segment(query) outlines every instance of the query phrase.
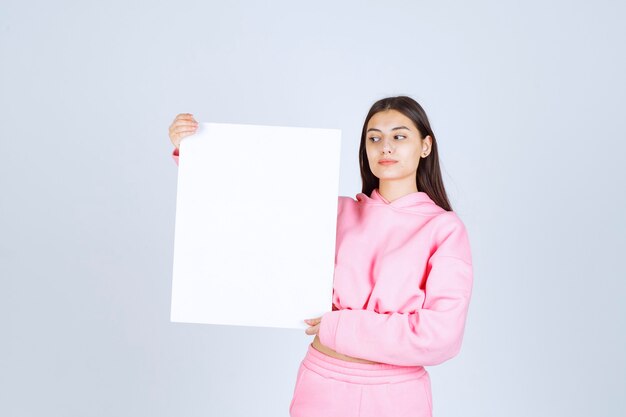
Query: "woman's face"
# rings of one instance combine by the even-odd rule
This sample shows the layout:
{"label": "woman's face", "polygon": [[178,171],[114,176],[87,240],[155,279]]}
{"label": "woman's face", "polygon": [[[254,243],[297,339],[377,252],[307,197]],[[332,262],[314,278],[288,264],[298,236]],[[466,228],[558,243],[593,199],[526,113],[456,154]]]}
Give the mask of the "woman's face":
{"label": "woman's face", "polygon": [[[430,152],[432,142],[430,136],[422,139],[418,129],[410,119],[397,110],[384,110],[373,115],[367,125],[365,138],[366,142],[366,151],[372,173],[381,181],[391,181],[406,182],[407,186],[415,187],[416,174],[420,158]],[[381,164],[383,159],[390,159],[398,162],[389,164]]]}

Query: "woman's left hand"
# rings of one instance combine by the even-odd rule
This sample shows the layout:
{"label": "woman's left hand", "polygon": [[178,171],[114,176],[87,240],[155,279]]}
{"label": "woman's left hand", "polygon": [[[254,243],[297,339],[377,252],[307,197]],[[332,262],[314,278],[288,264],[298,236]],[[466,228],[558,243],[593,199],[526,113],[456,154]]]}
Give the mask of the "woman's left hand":
{"label": "woman's left hand", "polygon": [[319,329],[322,318],[320,315],[320,317],[311,319],[306,319],[303,321],[312,327],[308,327],[305,331],[306,334],[311,335],[318,334]]}

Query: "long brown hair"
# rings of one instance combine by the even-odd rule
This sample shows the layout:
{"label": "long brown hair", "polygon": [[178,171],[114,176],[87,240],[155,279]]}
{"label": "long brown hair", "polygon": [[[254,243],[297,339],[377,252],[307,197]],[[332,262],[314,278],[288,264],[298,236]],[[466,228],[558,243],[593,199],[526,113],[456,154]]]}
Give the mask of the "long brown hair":
{"label": "long brown hair", "polygon": [[373,190],[379,186],[379,180],[370,169],[366,151],[366,131],[369,120],[378,112],[388,110],[397,110],[411,120],[417,128],[422,138],[430,135],[432,139],[432,145],[430,154],[419,162],[416,177],[417,190],[425,192],[438,206],[447,211],[452,211],[442,179],[439,162],[437,142],[425,112],[419,103],[407,96],[395,96],[381,99],[373,104],[368,113],[364,122],[362,132],[359,151],[359,159],[362,182],[362,193],[370,196]]}

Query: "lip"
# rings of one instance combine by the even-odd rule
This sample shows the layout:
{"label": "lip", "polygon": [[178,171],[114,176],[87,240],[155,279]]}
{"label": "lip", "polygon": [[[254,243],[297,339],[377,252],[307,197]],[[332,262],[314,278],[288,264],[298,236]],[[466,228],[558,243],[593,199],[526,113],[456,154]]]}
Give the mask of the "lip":
{"label": "lip", "polygon": [[396,160],[386,159],[382,159],[381,161],[380,159],[378,163],[384,165],[390,165],[395,163],[399,161]]}

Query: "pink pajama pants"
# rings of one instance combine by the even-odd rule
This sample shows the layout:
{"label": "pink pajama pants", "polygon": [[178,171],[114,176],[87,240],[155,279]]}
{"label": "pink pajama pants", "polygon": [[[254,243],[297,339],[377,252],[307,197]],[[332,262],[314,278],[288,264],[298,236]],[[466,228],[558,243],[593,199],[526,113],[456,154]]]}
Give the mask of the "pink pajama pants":
{"label": "pink pajama pants", "polygon": [[289,411],[291,417],[432,417],[432,402],[430,378],[426,369],[421,366],[400,366],[388,364],[371,364],[350,362],[328,356],[309,345],[307,353],[301,363],[297,374],[294,392]]}

